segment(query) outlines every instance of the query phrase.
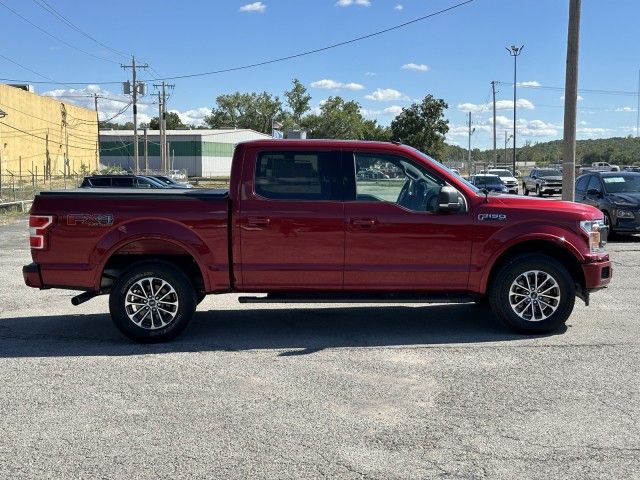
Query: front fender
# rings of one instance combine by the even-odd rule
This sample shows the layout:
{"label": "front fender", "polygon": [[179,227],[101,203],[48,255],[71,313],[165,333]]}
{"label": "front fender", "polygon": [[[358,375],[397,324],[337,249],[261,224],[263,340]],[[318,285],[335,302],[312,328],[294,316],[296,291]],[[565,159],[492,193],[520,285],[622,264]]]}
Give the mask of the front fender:
{"label": "front fender", "polygon": [[471,290],[482,293],[486,292],[488,282],[490,274],[495,265],[506,252],[519,245],[529,242],[547,242],[567,250],[580,264],[585,262],[584,250],[579,248],[582,244],[586,247],[586,241],[579,233],[569,230],[565,227],[552,224],[545,225],[522,223],[498,230],[481,245],[474,249],[472,256],[472,263],[476,268],[471,271],[469,286]]}

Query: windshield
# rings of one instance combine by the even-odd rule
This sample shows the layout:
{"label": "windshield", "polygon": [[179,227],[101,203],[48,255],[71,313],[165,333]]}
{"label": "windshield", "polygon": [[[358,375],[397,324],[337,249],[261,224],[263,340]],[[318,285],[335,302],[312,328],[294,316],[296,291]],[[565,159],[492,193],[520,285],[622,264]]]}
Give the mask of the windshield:
{"label": "windshield", "polygon": [[499,177],[495,175],[485,175],[481,176],[476,176],[475,181],[476,185],[499,185],[503,183]]}
{"label": "windshield", "polygon": [[542,170],[539,170],[537,174],[541,177],[556,176],[560,176],[562,175],[560,171],[551,169],[546,169]]}
{"label": "windshield", "polygon": [[480,193],[481,191],[480,189],[464,178],[460,175],[455,173],[449,168],[420,151],[412,147],[411,148],[420,156],[426,160],[431,163],[438,163],[438,165],[448,171],[466,186],[476,193]]}
{"label": "windshield", "polygon": [[500,177],[511,177],[513,176],[511,172],[507,170],[495,170],[493,169],[489,171],[490,174],[499,176]]}
{"label": "windshield", "polygon": [[606,193],[640,193],[640,175],[618,175],[612,176],[602,177]]}

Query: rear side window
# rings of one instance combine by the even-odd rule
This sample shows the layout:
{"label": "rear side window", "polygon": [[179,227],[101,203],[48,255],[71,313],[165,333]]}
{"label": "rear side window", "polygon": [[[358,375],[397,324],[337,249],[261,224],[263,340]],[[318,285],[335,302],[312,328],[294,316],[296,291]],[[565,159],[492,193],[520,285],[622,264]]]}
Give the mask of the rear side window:
{"label": "rear side window", "polygon": [[129,177],[123,177],[121,178],[117,177],[113,177],[112,182],[113,186],[116,187],[133,187],[133,178]]}
{"label": "rear side window", "polygon": [[588,190],[596,190],[600,192],[602,191],[601,183],[600,182],[598,178],[594,175],[592,175],[588,184]]}
{"label": "rear side window", "polygon": [[331,200],[339,198],[338,183],[336,179],[338,156],[333,152],[265,152],[258,155],[255,177],[255,190],[258,195],[271,199],[302,200]]}
{"label": "rear side window", "polygon": [[109,177],[93,177],[88,179],[88,180],[92,186],[97,187],[110,187],[111,185],[111,178]]}

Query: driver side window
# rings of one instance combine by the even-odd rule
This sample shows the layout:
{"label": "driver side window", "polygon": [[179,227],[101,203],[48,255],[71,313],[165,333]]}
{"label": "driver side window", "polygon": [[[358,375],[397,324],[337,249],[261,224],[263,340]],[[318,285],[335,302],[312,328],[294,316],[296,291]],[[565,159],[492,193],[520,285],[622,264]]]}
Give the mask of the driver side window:
{"label": "driver side window", "polygon": [[386,202],[395,203],[410,210],[420,212],[436,212],[438,207],[438,195],[441,187],[445,185],[444,181],[434,176],[421,166],[415,164],[402,157],[392,155],[355,152],[354,156],[356,179],[356,201],[379,202]]}

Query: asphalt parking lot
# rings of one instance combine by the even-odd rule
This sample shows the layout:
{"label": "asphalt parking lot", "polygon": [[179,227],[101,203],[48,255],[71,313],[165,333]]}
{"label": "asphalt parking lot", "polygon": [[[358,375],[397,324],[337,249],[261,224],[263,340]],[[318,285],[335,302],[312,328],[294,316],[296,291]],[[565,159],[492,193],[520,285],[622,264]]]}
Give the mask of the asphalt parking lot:
{"label": "asphalt parking lot", "polygon": [[489,312],[474,305],[390,306],[307,306],[239,305],[233,295],[206,298],[185,334],[171,344],[140,346],[122,337],[111,324],[104,296],[74,308],[69,301],[74,292],[58,290],[38,291],[24,286],[20,267],[30,261],[25,220],[0,227],[0,478],[399,478],[594,478],[640,478],[640,236],[609,243],[615,273],[610,289],[594,294],[589,308],[579,300],[565,330],[549,336],[531,337],[512,334],[495,324]]}

